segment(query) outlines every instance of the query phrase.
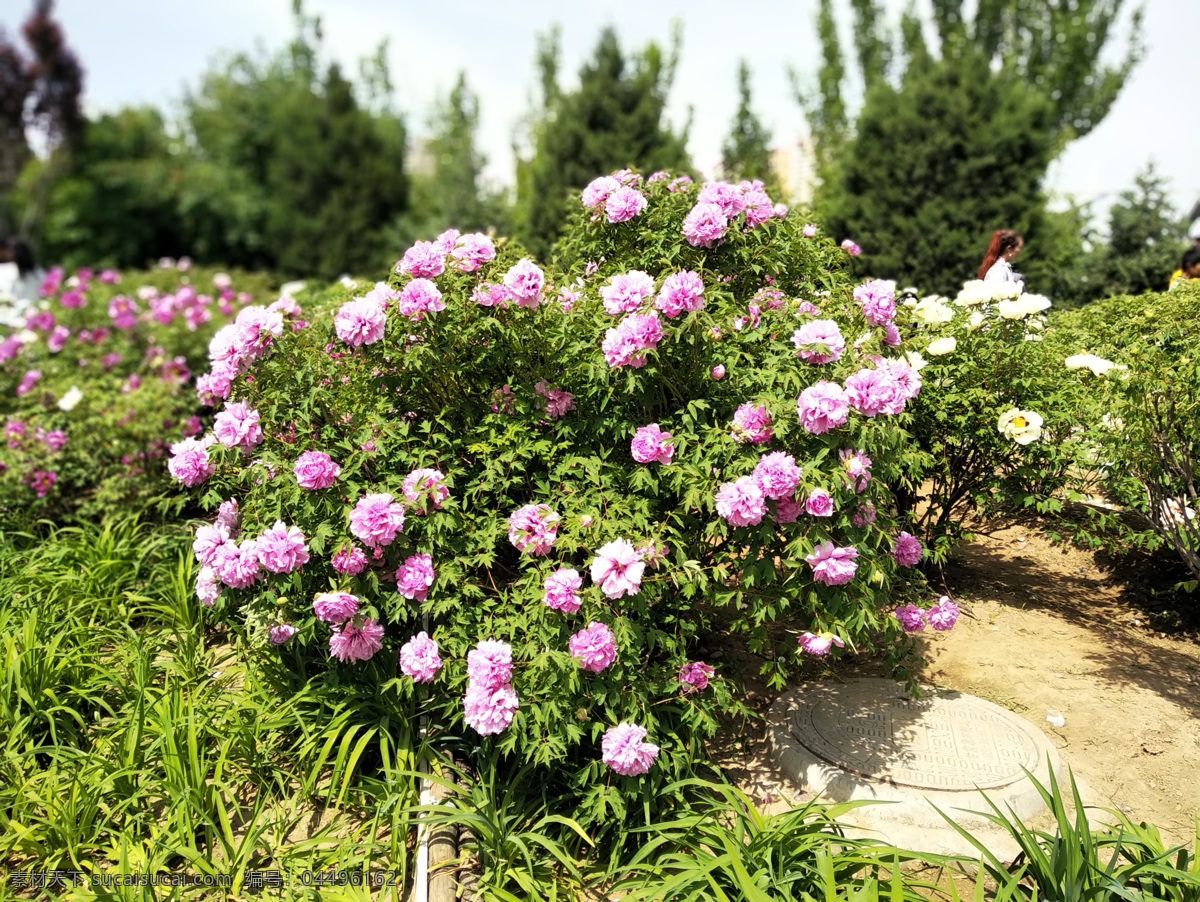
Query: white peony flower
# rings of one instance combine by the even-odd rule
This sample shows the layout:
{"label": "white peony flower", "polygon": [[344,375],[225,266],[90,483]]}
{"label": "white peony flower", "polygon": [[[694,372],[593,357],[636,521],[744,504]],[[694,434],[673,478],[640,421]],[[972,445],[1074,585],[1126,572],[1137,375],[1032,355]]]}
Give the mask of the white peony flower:
{"label": "white peony flower", "polygon": [[954,317],[954,310],[942,302],[942,299],[935,297],[928,297],[921,300],[913,309],[914,314],[924,325],[939,325],[951,322]]}
{"label": "white peony flower", "polygon": [[299,280],[286,283],[280,287],[280,296],[294,296],[304,290],[307,284],[306,280]]}
{"label": "white peony flower", "polygon": [[905,358],[911,368],[918,371],[925,367],[928,363],[918,351],[906,351]]}
{"label": "white peony flower", "polygon": [[968,322],[968,331],[975,332],[981,328],[985,319],[981,311],[974,311],[970,316]]}
{"label": "white peony flower", "polygon": [[1029,411],[1022,411],[1016,408],[1011,408],[999,416],[998,423],[998,431],[1021,445],[1027,445],[1040,438],[1043,419],[1039,414]]}
{"label": "white peony flower", "polygon": [[74,409],[82,398],[84,393],[76,386],[72,385],[70,389],[59,399],[58,404],[59,409],[66,411],[70,411]]}
{"label": "white peony flower", "polygon": [[964,283],[963,287],[953,302],[958,306],[973,306],[993,301],[992,283],[981,280],[974,280]]}
{"label": "white peony flower", "polygon": [[1065,359],[1064,364],[1068,369],[1077,370],[1086,368],[1098,376],[1102,376],[1111,370],[1127,370],[1126,366],[1115,364],[1094,354],[1087,353],[1074,355]]}
{"label": "white peony flower", "polygon": [[944,337],[935,340],[927,347],[926,352],[931,355],[938,356],[949,354],[955,351],[958,343],[954,337]]}

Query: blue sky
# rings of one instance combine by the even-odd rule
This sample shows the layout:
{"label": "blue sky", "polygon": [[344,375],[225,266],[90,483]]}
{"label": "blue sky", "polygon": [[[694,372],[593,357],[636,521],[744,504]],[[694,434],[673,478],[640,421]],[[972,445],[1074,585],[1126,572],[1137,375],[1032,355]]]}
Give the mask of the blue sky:
{"label": "blue sky", "polygon": [[[600,0],[585,4],[529,0],[517,4],[462,0],[452,5],[393,0],[307,0],[306,9],[322,18],[327,53],[355,73],[358,61],[388,37],[397,104],[415,133],[421,133],[433,100],[447,92],[462,69],[481,103],[481,143],[489,159],[488,175],[498,184],[512,181],[512,139],[517,120],[528,110],[534,85],[535,35],[557,21],[562,28],[564,82],[570,82],[606,24],[615,26],[626,49],[654,40],[666,43],[672,20],[683,21],[682,54],[668,112],[678,126],[691,116],[690,151],[698,167],[711,173],[736,108],[735,74],[740,58],[752,65],[755,108],[781,145],[801,138],[806,127],[787,78],[788,66],[811,78],[818,63],[813,24],[815,1],[729,3],[712,0]],[[130,104],[149,103],[170,109],[222,52],[280,47],[292,34],[291,0],[57,0],[56,11],[87,70],[86,103],[90,113]],[[1092,134],[1072,144],[1051,170],[1048,188],[1105,207],[1152,158],[1170,183],[1172,201],[1184,212],[1200,197],[1200,120],[1195,62],[1200,45],[1200,0],[1148,0],[1146,14],[1147,54],[1107,119]],[[0,23],[14,31],[32,5],[31,0],[0,0]]]}

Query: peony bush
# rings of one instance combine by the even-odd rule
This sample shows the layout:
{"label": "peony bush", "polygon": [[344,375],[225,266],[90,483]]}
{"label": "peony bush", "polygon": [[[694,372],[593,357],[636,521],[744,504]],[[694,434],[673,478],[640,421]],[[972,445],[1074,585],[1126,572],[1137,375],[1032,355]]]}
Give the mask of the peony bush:
{"label": "peony bush", "polygon": [[[928,601],[916,567],[924,551],[901,519],[890,489],[905,473],[912,405],[927,387],[905,354],[888,285],[857,286],[846,273],[847,252],[792,217],[756,183],[695,185],[686,177],[623,171],[596,180],[583,192],[575,219],[549,262],[533,260],[513,242],[451,231],[407,250],[387,278],[317,316],[265,308],[217,331],[198,390],[217,411],[212,432],[173,444],[170,471],[215,517],[196,526],[197,594],[216,616],[242,626],[253,644],[302,677],[390,693],[402,717],[424,719],[431,742],[494,740],[499,750],[539,764],[578,758],[583,779],[598,782],[674,767],[741,702],[728,673],[700,653],[702,637],[722,629],[742,633],[775,686],[798,659],[839,649],[879,652],[900,669],[912,651],[898,608]],[[957,613],[940,607],[925,618],[946,627]]]}

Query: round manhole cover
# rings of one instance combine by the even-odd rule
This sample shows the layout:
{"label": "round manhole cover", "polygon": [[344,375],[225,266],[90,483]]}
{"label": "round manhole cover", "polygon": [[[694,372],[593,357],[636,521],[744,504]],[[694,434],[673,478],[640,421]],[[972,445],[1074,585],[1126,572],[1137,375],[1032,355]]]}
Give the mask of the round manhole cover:
{"label": "round manhole cover", "polygon": [[788,728],[797,741],[824,760],[868,778],[929,790],[999,789],[1024,778],[1023,767],[1033,772],[1039,763],[1039,746],[1029,724],[994,704],[957,693],[932,693],[915,700],[907,697],[902,688],[889,680],[863,679],[847,685],[814,687],[794,703]]}

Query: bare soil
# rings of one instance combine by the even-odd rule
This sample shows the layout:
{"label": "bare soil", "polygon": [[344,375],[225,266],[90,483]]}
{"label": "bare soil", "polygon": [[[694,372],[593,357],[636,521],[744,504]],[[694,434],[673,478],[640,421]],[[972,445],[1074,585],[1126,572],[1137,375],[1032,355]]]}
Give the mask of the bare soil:
{"label": "bare soil", "polygon": [[[1192,843],[1200,807],[1200,591],[1190,598],[1172,591],[1173,582],[1183,578],[1168,561],[1135,556],[1121,560],[1051,543],[1035,524],[1017,524],[977,533],[934,578],[964,611],[956,627],[947,633],[922,632],[920,646],[926,661],[921,683],[967,692],[1000,704],[1040,726],[1058,747],[1064,764],[1073,770],[1087,804],[1122,811],[1134,820],[1154,823],[1168,843]],[[729,745],[717,754],[723,768],[754,798],[770,810],[778,810],[805,798],[774,768],[764,742],[752,740]],[[875,662],[844,660],[830,676],[879,675]],[[764,713],[775,694],[754,684],[750,668],[751,703]],[[1046,720],[1055,713],[1064,719],[1061,727]],[[1094,824],[1111,819],[1095,811]]]}

